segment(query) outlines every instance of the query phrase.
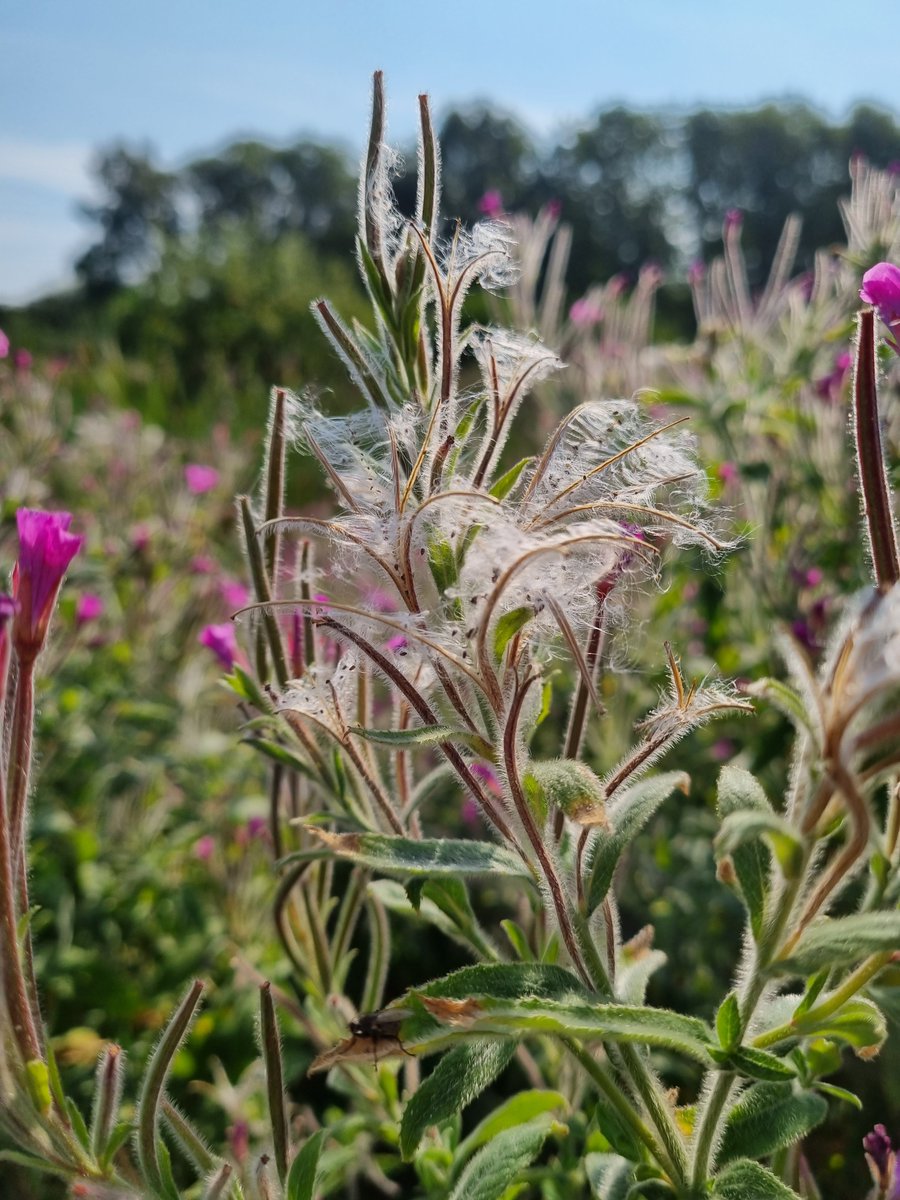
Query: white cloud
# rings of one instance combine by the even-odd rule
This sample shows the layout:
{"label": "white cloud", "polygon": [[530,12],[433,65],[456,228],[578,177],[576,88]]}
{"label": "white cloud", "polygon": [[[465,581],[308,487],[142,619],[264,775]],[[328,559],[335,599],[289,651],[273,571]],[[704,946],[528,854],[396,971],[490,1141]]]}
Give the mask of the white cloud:
{"label": "white cloud", "polygon": [[36,185],[72,196],[83,196],[91,190],[90,167],[93,152],[88,144],[77,142],[48,142],[6,137],[0,137],[0,180]]}

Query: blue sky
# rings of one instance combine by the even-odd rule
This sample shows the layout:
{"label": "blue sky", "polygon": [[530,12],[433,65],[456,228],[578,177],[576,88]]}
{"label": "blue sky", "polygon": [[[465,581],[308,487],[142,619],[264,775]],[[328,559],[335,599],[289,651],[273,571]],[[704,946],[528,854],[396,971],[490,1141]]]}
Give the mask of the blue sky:
{"label": "blue sky", "polygon": [[77,201],[91,198],[90,164],[97,149],[117,141],[151,146],[169,166],[245,133],[283,141],[304,132],[328,136],[357,149],[366,125],[371,71],[385,69],[390,99],[390,132],[401,142],[413,132],[418,91],[430,92],[436,111],[475,99],[487,99],[516,114],[536,133],[548,136],[601,107],[619,101],[639,106],[743,105],[785,96],[804,97],[834,117],[862,99],[900,113],[900,79],[890,5],[878,0],[855,0],[852,8],[831,0],[765,0],[727,5],[717,0],[460,0],[440,4],[390,0],[19,0],[0,0],[0,301],[20,302],[66,280],[74,257],[87,243],[90,228],[77,217]]}

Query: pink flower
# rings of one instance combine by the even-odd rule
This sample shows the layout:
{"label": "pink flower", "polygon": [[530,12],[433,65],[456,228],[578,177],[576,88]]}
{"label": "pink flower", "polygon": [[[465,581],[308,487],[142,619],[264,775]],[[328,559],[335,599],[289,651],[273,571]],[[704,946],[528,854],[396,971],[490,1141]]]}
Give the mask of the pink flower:
{"label": "pink flower", "polygon": [[396,599],[384,590],[377,587],[372,587],[367,593],[365,597],[365,603],[367,608],[376,613],[390,613],[395,611],[397,607]]}
{"label": "pink flower", "polygon": [[85,593],[80,596],[76,606],[75,618],[76,623],[80,626],[95,620],[103,614],[105,606],[101,597],[91,593]]}
{"label": "pink flower", "polygon": [[406,656],[408,649],[408,642],[406,637],[402,634],[398,633],[390,638],[386,644],[388,649],[401,656]]}
{"label": "pink flower", "polygon": [[894,349],[900,352],[897,336],[900,331],[900,268],[890,263],[883,262],[877,264],[864,274],[860,297],[865,303],[873,305],[877,309],[879,317],[891,332],[890,343]]}
{"label": "pink flower", "polygon": [[190,569],[193,574],[202,575],[210,575],[215,574],[217,567],[215,560],[211,557],[207,555],[197,555],[190,561]]}
{"label": "pink flower", "polygon": [[0,593],[0,707],[3,702],[7,668],[9,657],[9,637],[7,631],[7,625],[14,616],[17,606],[15,600],[10,596]]}
{"label": "pink flower", "polygon": [[544,206],[544,211],[550,219],[557,220],[560,216],[562,212],[562,202],[557,198],[551,198]]}
{"label": "pink flower", "polygon": [[733,233],[739,233],[742,227],[744,219],[744,213],[739,208],[732,208],[726,212],[723,225],[723,231],[725,237]]}
{"label": "pink flower", "polygon": [[812,567],[805,572],[804,581],[806,585],[811,588],[817,587],[823,582],[824,574],[820,567]]}
{"label": "pink flower", "polygon": [[587,297],[583,297],[573,302],[569,311],[569,320],[576,326],[580,328],[586,328],[596,325],[604,319],[604,310],[597,302]]}
{"label": "pink flower", "polygon": [[492,767],[486,763],[478,762],[472,762],[469,767],[471,774],[485,786],[486,790],[495,796],[502,796],[502,789],[500,783],[496,774]]}
{"label": "pink flower", "polygon": [[10,345],[8,337],[1,328],[0,331],[0,359],[6,358],[9,352]]}
{"label": "pink flower", "polygon": [[232,668],[241,655],[237,644],[234,626],[228,621],[227,623],[208,625],[201,632],[198,638],[199,642],[213,652],[228,671]]}
{"label": "pink flower", "polygon": [[829,403],[835,403],[840,399],[846,379],[852,364],[851,355],[845,351],[836,355],[833,369],[829,374],[816,381],[814,385],[815,391],[818,396]]}
{"label": "pink flower", "polygon": [[30,352],[26,349],[17,349],[13,355],[13,363],[16,369],[24,372],[30,369],[33,362],[33,358]]}
{"label": "pink flower", "polygon": [[215,488],[219,480],[219,472],[213,467],[197,464],[190,464],[185,467],[184,474],[186,483],[190,492],[195,495],[201,495]]}
{"label": "pink flower", "polygon": [[504,212],[502,194],[496,189],[490,189],[483,194],[478,203],[479,212],[492,219],[500,218]]}
{"label": "pink flower", "polygon": [[689,285],[693,287],[702,283],[706,276],[706,264],[700,259],[693,261],[689,268],[687,277]]}
{"label": "pink flower", "polygon": [[249,595],[247,587],[239,581],[231,579],[224,579],[220,585],[220,592],[225,603],[230,609],[235,610],[242,608],[248,603]]}
{"label": "pink flower", "polygon": [[731,483],[738,479],[739,475],[739,470],[736,464],[730,461],[725,461],[720,463],[717,469],[718,478],[725,484]]}
{"label": "pink flower", "polygon": [[195,857],[201,861],[207,861],[212,857],[215,847],[215,843],[213,837],[209,835],[204,835],[196,841],[193,851]]}
{"label": "pink flower", "polygon": [[19,607],[14,620],[13,637],[20,655],[32,659],[43,645],[55,601],[67,568],[84,543],[84,538],[67,532],[72,520],[71,514],[63,512],[54,513],[23,508],[16,511],[20,550],[13,577],[14,595]]}

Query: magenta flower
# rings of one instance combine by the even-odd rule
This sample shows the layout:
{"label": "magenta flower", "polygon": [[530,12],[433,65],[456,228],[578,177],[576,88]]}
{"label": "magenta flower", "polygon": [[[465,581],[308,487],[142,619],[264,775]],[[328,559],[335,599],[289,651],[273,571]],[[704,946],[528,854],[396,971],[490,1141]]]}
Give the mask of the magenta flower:
{"label": "magenta flower", "polygon": [[33,658],[43,645],[57,595],[67,568],[84,543],[84,538],[67,532],[72,520],[71,514],[62,512],[53,513],[23,508],[16,511],[20,550],[13,577],[14,593],[18,606],[13,628],[13,639],[20,654],[25,658]]}
{"label": "magenta flower", "polygon": [[504,211],[502,196],[498,189],[490,189],[483,194],[478,203],[479,212],[492,219],[496,219],[503,215]]}
{"label": "magenta flower", "polygon": [[198,641],[213,652],[226,669],[230,670],[241,656],[237,643],[234,627],[229,621],[225,623],[208,625],[200,633]]}
{"label": "magenta flower", "polygon": [[6,358],[9,352],[10,345],[8,337],[1,328],[0,331],[0,359]]}
{"label": "magenta flower", "polygon": [[604,319],[604,310],[597,302],[587,297],[583,297],[573,302],[569,311],[569,320],[576,326],[580,328],[588,328],[597,324]]}
{"label": "magenta flower", "polygon": [[13,355],[13,363],[16,369],[24,372],[29,370],[32,366],[33,360],[32,354],[26,349],[17,349]]}
{"label": "magenta flower", "polygon": [[900,328],[900,268],[890,263],[883,262],[877,264],[864,274],[859,296],[864,302],[873,306],[877,309],[879,317],[892,333],[889,341],[893,348],[900,353],[900,344],[897,339]]}
{"label": "magenta flower", "polygon": [[743,211],[737,208],[732,208],[727,211],[724,218],[723,231],[725,237],[733,233],[739,233],[742,227],[744,219],[744,215]]}
{"label": "magenta flower", "polygon": [[7,628],[15,613],[17,605],[14,599],[7,595],[0,593],[0,706],[2,706],[3,700],[7,668],[9,657],[9,639]]}
{"label": "magenta flower", "polygon": [[249,593],[247,587],[239,581],[231,579],[224,579],[220,585],[220,592],[226,605],[233,610],[241,609],[247,605],[249,598]]}
{"label": "magenta flower", "polygon": [[198,555],[191,559],[190,565],[190,569],[193,574],[200,575],[210,575],[215,574],[217,567],[215,560],[209,555]]}
{"label": "magenta flower", "polygon": [[397,655],[404,656],[408,653],[408,642],[406,637],[402,634],[398,633],[391,637],[386,644],[387,648]]}
{"label": "magenta flower", "polygon": [[472,775],[480,781],[485,787],[487,791],[496,796],[502,796],[502,789],[498,778],[494,770],[489,764],[477,761],[470,764],[469,768]]}
{"label": "magenta flower", "polygon": [[562,210],[562,203],[560,199],[556,198],[551,198],[544,206],[544,211],[550,219],[557,220],[561,216]]}
{"label": "magenta flower", "polygon": [[190,492],[195,495],[201,495],[215,488],[219,480],[219,473],[214,467],[198,464],[188,464],[184,471],[185,481]]}
{"label": "magenta flower", "polygon": [[725,461],[720,463],[717,469],[717,474],[719,478],[723,483],[728,484],[733,482],[739,478],[739,470],[736,464],[730,461]]}
{"label": "magenta flower", "polygon": [[76,623],[80,626],[98,619],[103,614],[105,606],[101,597],[91,593],[85,593],[80,596],[76,606],[75,618]]}
{"label": "magenta flower", "polygon": [[829,403],[836,403],[840,398],[852,364],[850,353],[842,352],[835,356],[834,366],[831,372],[814,383],[815,392],[820,398]]}
{"label": "magenta flower", "polygon": [[872,1195],[877,1195],[878,1200],[900,1200],[900,1165],[890,1137],[883,1124],[878,1124],[862,1140],[866,1158],[876,1190]]}

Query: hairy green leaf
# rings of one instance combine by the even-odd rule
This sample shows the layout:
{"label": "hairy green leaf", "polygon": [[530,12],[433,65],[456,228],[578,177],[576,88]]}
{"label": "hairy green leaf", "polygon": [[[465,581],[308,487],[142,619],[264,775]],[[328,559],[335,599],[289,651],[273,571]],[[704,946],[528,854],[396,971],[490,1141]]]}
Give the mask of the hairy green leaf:
{"label": "hairy green leaf", "polygon": [[369,741],[398,749],[435,745],[445,741],[453,741],[459,738],[462,732],[445,725],[438,724],[397,730],[385,730],[373,728],[351,727],[350,732]]}
{"label": "hairy green leaf", "polygon": [[636,837],[666,798],[676,789],[687,792],[688,776],[682,772],[669,772],[640,781],[624,792],[607,811],[610,827],[598,829],[590,852],[587,897],[588,912],[592,912],[603,900],[610,886],[618,860],[628,844]]}
{"label": "hairy green leaf", "polygon": [[634,1178],[634,1163],[616,1154],[600,1153],[593,1153],[586,1156],[584,1164],[589,1184],[597,1200],[625,1200]]}
{"label": "hairy green leaf", "polygon": [[767,1169],[759,1164],[742,1158],[728,1166],[715,1180],[712,1195],[720,1200],[800,1200],[796,1193]]}
{"label": "hairy green leaf", "polygon": [[427,839],[417,840],[396,836],[377,834],[336,833],[313,827],[309,830],[333,853],[364,865],[373,870],[395,874],[420,876],[486,874],[513,876],[529,876],[528,868],[522,860],[497,844],[460,839]]}
{"label": "hairy green leaf", "polygon": [[795,879],[802,862],[803,849],[798,831],[786,820],[772,811],[746,810],[731,812],[723,821],[721,830],[715,840],[716,855],[731,854],[740,847],[764,837],[772,849],[783,873],[787,879]]}
{"label": "hairy green leaf", "polygon": [[800,1035],[807,1036],[818,1036],[844,1042],[856,1050],[882,1046],[887,1036],[887,1028],[884,1015],[875,1003],[862,997],[856,997],[843,1005],[836,1013],[820,1018],[815,1018],[815,1010],[794,1020],[793,1024]]}
{"label": "hairy green leaf", "polygon": [[[754,937],[758,939],[763,927],[770,872],[770,856],[768,850],[759,840],[737,845],[731,854],[740,893],[747,908]],[[747,771],[732,767],[724,767],[719,776],[717,801],[720,819],[724,820],[740,811],[772,812],[768,799],[755,777]]]}
{"label": "hairy green leaf", "polygon": [[530,1089],[518,1093],[504,1102],[479,1124],[457,1148],[456,1158],[463,1160],[502,1131],[527,1122],[541,1115],[567,1109],[568,1101],[560,1092],[543,1089]]}
{"label": "hairy green leaf", "polygon": [[796,1072],[790,1065],[774,1055],[764,1051],[744,1046],[734,1049],[728,1056],[728,1064],[732,1069],[752,1078],[767,1081],[781,1081],[794,1078]]}
{"label": "hairy green leaf", "polygon": [[449,1200],[499,1200],[521,1170],[528,1166],[539,1153],[550,1130],[551,1120],[546,1117],[498,1133],[487,1145],[480,1149],[467,1165],[451,1195]]}
{"label": "hairy green leaf", "polygon": [[401,1152],[405,1160],[411,1159],[426,1129],[445,1120],[459,1112],[481,1093],[507,1066],[515,1052],[515,1041],[473,1040],[453,1049],[441,1059],[434,1071],[427,1077],[407,1103],[403,1113],[400,1132]]}
{"label": "hairy green leaf", "polygon": [[872,954],[895,949],[900,945],[900,911],[852,914],[848,916],[821,919],[812,924],[802,935],[789,956],[774,962],[769,968],[769,974],[807,975],[826,967],[849,965]]}
{"label": "hairy green leaf", "polygon": [[534,457],[527,457],[522,459],[497,479],[490,489],[490,495],[499,500],[504,499],[515,487],[524,469],[534,461]]}
{"label": "hairy green leaf", "polygon": [[801,1139],[827,1116],[828,1104],[822,1097],[811,1091],[794,1091],[788,1083],[760,1083],[749,1087],[729,1114],[718,1158],[723,1164],[738,1158],[760,1159]]}
{"label": "hairy green leaf", "polygon": [[718,1010],[716,1017],[716,1031],[722,1048],[729,1051],[735,1048],[739,1043],[742,1031],[739,1004],[735,993],[731,991],[722,1003]]}

